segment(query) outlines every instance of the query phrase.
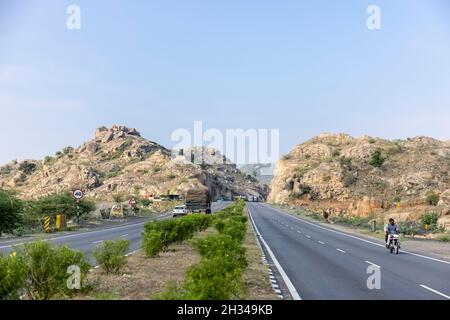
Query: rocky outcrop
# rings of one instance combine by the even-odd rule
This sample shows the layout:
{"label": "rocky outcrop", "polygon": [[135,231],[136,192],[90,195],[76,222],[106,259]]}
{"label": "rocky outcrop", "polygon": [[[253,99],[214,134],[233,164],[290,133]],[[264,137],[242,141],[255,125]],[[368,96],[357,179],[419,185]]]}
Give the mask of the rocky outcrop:
{"label": "rocky outcrop", "polygon": [[[221,161],[215,164],[191,163],[190,157],[176,158],[172,157],[171,151],[156,143],[143,138],[136,129],[116,125],[109,128],[101,127],[96,130],[93,140],[87,142],[76,148],[67,147],[42,161],[28,161],[26,165],[15,161],[7,165],[0,167],[0,187],[15,190],[22,198],[33,198],[75,188],[83,188],[89,197],[105,200],[111,200],[118,195],[148,198],[169,193],[180,194],[193,187],[209,187],[215,197],[253,194],[265,198],[267,194],[267,188],[251,177],[243,173],[230,161]],[[204,150],[200,153],[219,155],[218,159],[224,158],[214,150]],[[100,215],[105,214],[99,211]]]}
{"label": "rocky outcrop", "polygon": [[322,134],[297,146],[279,161],[270,187],[269,202],[278,203],[293,203],[306,205],[316,209],[334,214],[368,217],[374,214],[389,212],[395,208],[425,206],[425,200],[428,193],[433,192],[441,196],[439,206],[425,209],[437,211],[443,215],[450,210],[450,144],[428,137],[420,137],[391,141],[367,136],[355,138],[345,134]]}
{"label": "rocky outcrop", "polygon": [[239,169],[243,172],[251,176],[263,184],[269,186],[273,177],[275,166],[276,165],[268,163],[264,164],[258,163],[256,164],[248,164],[240,166]]}

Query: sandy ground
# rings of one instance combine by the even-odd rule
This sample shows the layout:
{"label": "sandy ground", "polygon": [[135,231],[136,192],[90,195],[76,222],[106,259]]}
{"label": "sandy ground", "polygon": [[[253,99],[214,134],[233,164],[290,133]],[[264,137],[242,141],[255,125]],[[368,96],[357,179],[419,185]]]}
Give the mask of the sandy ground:
{"label": "sandy ground", "polygon": [[118,275],[106,275],[98,268],[89,274],[88,281],[94,288],[92,292],[81,298],[88,299],[101,299],[140,300],[151,299],[155,294],[163,292],[169,282],[174,282],[180,285],[184,280],[186,269],[190,266],[200,261],[200,257],[196,251],[187,243],[172,246],[169,252],[161,253],[159,257],[151,258],[146,257],[145,253],[141,250],[128,257],[126,268]]}

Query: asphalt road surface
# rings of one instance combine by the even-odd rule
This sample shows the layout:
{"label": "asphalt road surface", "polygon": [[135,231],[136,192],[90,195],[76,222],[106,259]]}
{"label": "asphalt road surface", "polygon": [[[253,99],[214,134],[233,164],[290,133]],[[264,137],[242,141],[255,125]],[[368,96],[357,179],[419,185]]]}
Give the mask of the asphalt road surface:
{"label": "asphalt road surface", "polygon": [[[391,254],[384,246],[383,242],[341,232],[293,216],[265,204],[249,202],[248,207],[259,237],[279,271],[293,299],[323,300],[332,299],[344,300],[349,299],[375,300],[380,299],[394,300],[423,299],[450,299],[450,262],[419,254],[400,250],[399,255]],[[376,281],[378,273],[380,281]]]}
{"label": "asphalt road surface", "polygon": [[[152,220],[158,220],[172,218],[172,214],[161,214],[151,218],[143,218],[133,222],[125,223],[112,227],[99,227],[92,231],[67,233],[63,235],[46,237],[45,240],[57,245],[67,245],[74,249],[76,249],[84,252],[86,256],[92,264],[95,264],[95,260],[92,256],[92,251],[97,247],[105,240],[114,240],[120,238],[131,240],[128,254],[140,248],[141,233],[142,233],[144,224]],[[15,246],[19,246],[28,241],[36,240],[35,238],[31,239],[27,238],[17,238],[10,240],[0,241],[0,252],[7,253],[13,251]],[[216,212],[221,210],[230,204],[230,202],[216,202],[212,204],[212,212]]]}

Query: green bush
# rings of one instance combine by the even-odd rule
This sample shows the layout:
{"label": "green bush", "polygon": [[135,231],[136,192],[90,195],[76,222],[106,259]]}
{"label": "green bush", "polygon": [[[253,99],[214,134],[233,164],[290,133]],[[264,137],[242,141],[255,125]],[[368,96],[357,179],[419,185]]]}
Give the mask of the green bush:
{"label": "green bush", "polygon": [[139,201],[142,206],[147,207],[149,206],[154,202],[148,199],[142,199]]}
{"label": "green bush", "polygon": [[240,242],[244,239],[246,230],[246,225],[244,222],[230,219],[230,221],[226,223],[226,225],[223,231],[223,234],[227,235],[236,240]]}
{"label": "green bush", "polygon": [[351,225],[357,227],[369,227],[370,218],[357,217],[339,216],[334,216],[330,217],[331,222]]}
{"label": "green bush", "polygon": [[436,206],[438,203],[440,198],[439,195],[434,192],[428,192],[426,196],[426,200],[425,200],[427,205],[429,205]]}
{"label": "green bush", "polygon": [[23,288],[25,281],[27,277],[27,269],[25,260],[22,257],[14,255],[4,256],[0,254],[0,300],[10,300],[19,298],[19,290]]}
{"label": "green bush", "polygon": [[101,268],[108,274],[116,274],[120,272],[126,264],[127,261],[125,255],[130,245],[130,241],[125,239],[119,239],[114,241],[112,240],[103,241],[101,245],[93,251],[93,255],[96,259]]}
{"label": "green bush", "polygon": [[[26,212],[26,214],[36,215],[40,217],[47,215],[56,215],[56,213],[65,214],[69,219],[76,216],[78,211],[77,207],[77,203],[70,192],[62,192],[64,193],[50,195],[33,201],[30,201],[27,210],[32,212]],[[87,199],[84,199],[78,203],[80,215],[87,214],[95,209],[95,204]]]}
{"label": "green bush", "polygon": [[191,300],[217,300],[240,299],[242,296],[244,289],[244,283],[242,277],[242,270],[239,268],[230,268],[228,263],[224,263],[222,257],[215,257],[211,259],[205,259],[200,263],[189,268],[187,272],[187,279],[184,288],[185,288],[184,299]]}
{"label": "green bush", "polygon": [[4,190],[0,189],[0,236],[4,232],[11,232],[15,229],[21,226],[23,222],[22,218],[23,206],[23,202],[17,198],[11,193]]}
{"label": "green bush", "polygon": [[[206,229],[211,224],[212,216],[200,214],[193,214],[178,219],[174,219],[150,222],[145,225],[142,240],[142,246],[145,251],[150,252],[149,256],[155,256],[158,252],[152,251],[160,246],[155,244],[155,240],[154,238],[157,232],[159,234],[161,247],[160,250],[167,251],[169,246],[174,243],[180,242],[192,238],[195,232],[202,231]],[[149,233],[153,231],[154,231],[150,236]],[[148,251],[147,248],[153,248]],[[148,240],[151,243],[147,243]]]}
{"label": "green bush", "polygon": [[32,173],[36,170],[37,165],[34,163],[29,162],[27,161],[23,161],[19,166],[19,170],[23,172],[26,175],[28,175]]}
{"label": "green bush", "polygon": [[343,175],[343,183],[346,188],[350,187],[351,186],[356,183],[357,179],[357,177],[353,175],[353,173],[346,171]]}
{"label": "green bush", "polygon": [[398,225],[400,232],[406,235],[410,235],[414,236],[415,235],[421,235],[425,233],[422,227],[417,224],[418,223],[412,222],[402,222],[404,223],[399,222]]}
{"label": "green bush", "polygon": [[386,159],[384,156],[383,157],[380,150],[377,150],[372,153],[371,159],[369,162],[369,164],[375,167],[381,167],[384,163]]}
{"label": "green bush", "polygon": [[55,162],[55,158],[54,158],[51,156],[46,156],[44,159],[44,164],[46,165],[50,165],[54,163]]}
{"label": "green bush", "polygon": [[216,221],[214,225],[216,229],[219,233],[222,233],[225,227],[225,222],[221,220],[217,220],[219,221]]}
{"label": "green bush", "polygon": [[24,244],[18,251],[18,256],[22,257],[26,262],[26,267],[28,272],[28,276],[24,286],[29,299],[36,300],[47,300],[57,296],[70,296],[75,292],[67,287],[67,281],[68,277],[67,270],[69,266],[75,265],[79,267],[81,272],[81,282],[85,277],[91,266],[85,260],[83,253],[73,250],[66,246],[58,247],[53,246],[43,241],[38,241]]}
{"label": "green bush", "polygon": [[422,226],[428,225],[429,227],[430,225],[430,230],[436,229],[437,227],[437,223],[439,216],[436,212],[428,212],[424,214],[423,214],[420,219]]}
{"label": "green bush", "polygon": [[339,158],[339,162],[342,167],[350,167],[352,163],[352,158],[349,158],[344,156]]}
{"label": "green bush", "polygon": [[245,249],[240,244],[241,240],[234,238],[229,235],[220,235],[208,236],[207,238],[200,240],[196,243],[196,247],[201,256],[206,258],[211,259],[215,257],[223,257],[223,263],[228,265],[230,269],[239,268],[244,268],[247,266],[247,262],[245,254]]}
{"label": "green bush", "polygon": [[450,242],[450,235],[441,235],[437,237],[437,240],[443,242]]}
{"label": "green bush", "polygon": [[10,165],[4,165],[6,166],[1,166],[0,169],[0,175],[5,175],[10,174],[12,170]]}
{"label": "green bush", "polygon": [[151,230],[143,233],[142,238],[142,247],[146,253],[148,257],[153,257],[157,255],[162,249],[163,248],[161,238],[161,233],[155,230]]}
{"label": "green bush", "polygon": [[214,226],[220,233],[196,241],[195,245],[202,258],[200,263],[189,268],[187,272],[185,283],[179,287],[172,285],[163,293],[157,296],[158,299],[164,299],[213,300],[240,299],[244,291],[244,284],[242,276],[243,270],[247,267],[246,252],[241,243],[245,236],[247,219],[243,214],[243,209],[245,205],[244,201],[239,201],[234,204],[219,212],[214,215]]}

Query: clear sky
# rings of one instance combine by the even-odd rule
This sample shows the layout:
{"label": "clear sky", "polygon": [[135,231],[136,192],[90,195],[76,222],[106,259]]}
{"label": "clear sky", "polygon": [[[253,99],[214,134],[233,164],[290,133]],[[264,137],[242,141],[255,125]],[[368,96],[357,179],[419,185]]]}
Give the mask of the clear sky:
{"label": "clear sky", "polygon": [[[294,145],[322,132],[345,132],[357,136],[366,134],[388,138],[428,135],[444,140],[450,139],[450,0],[308,0],[197,0],[71,1],[0,0],[0,164],[14,159],[42,158],[68,145],[76,146],[92,138],[95,128],[101,125],[122,124],[137,128],[143,136],[169,147],[175,144],[170,139],[172,131],[178,128],[192,129],[194,120],[202,120],[206,128],[255,128],[280,129],[281,153],[287,153]],[[81,9],[81,30],[68,30],[66,7],[76,3]],[[372,4],[381,7],[381,30],[368,30],[366,8]]]}

